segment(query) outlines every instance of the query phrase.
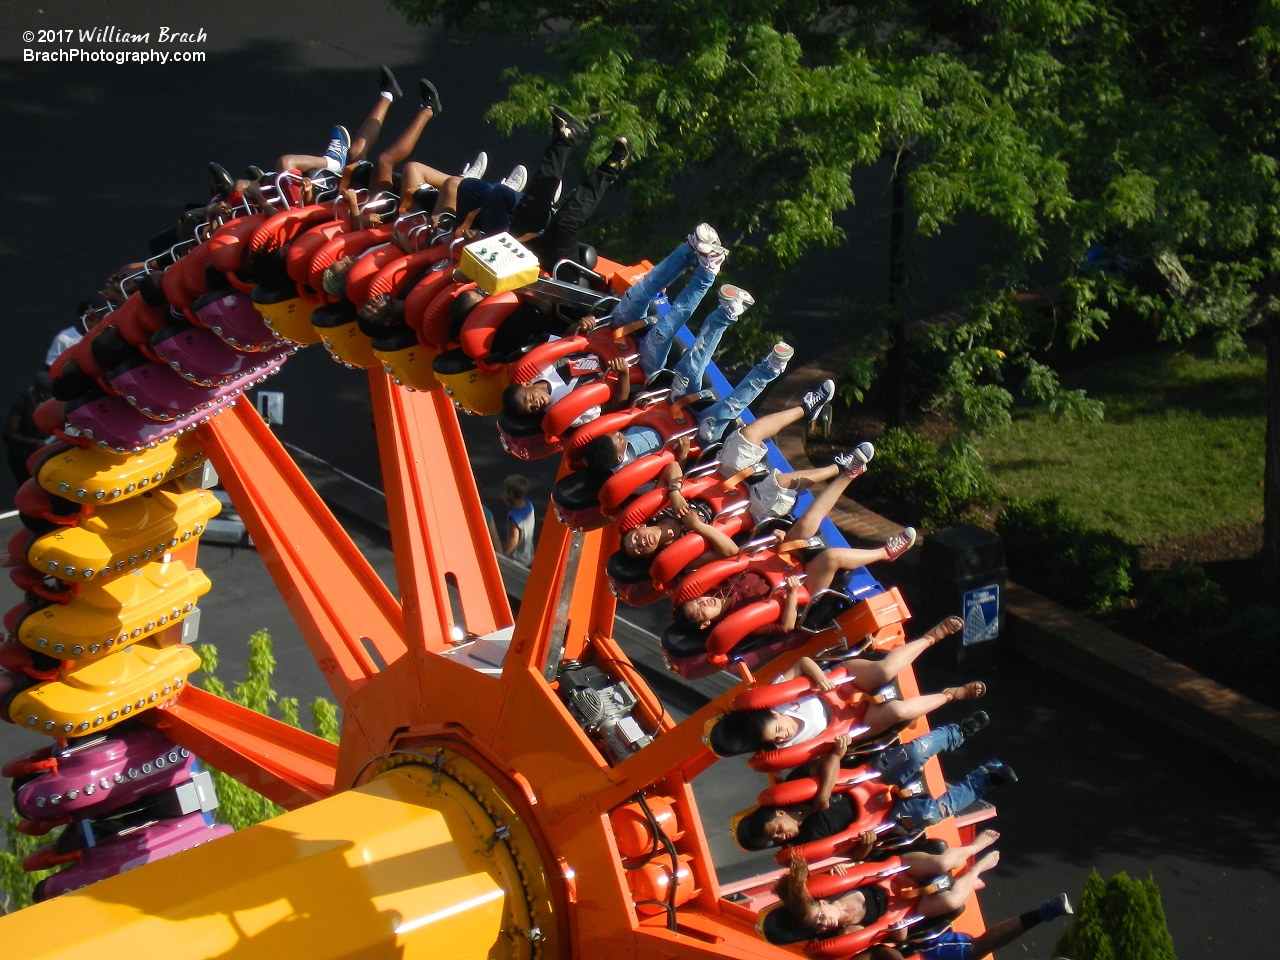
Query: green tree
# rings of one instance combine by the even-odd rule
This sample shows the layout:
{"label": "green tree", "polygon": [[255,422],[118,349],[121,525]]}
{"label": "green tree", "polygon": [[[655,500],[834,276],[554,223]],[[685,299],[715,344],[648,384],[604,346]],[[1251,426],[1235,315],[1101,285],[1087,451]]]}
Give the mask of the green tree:
{"label": "green tree", "polygon": [[[1090,6],[1077,0],[992,4],[835,3],[818,0],[614,0],[598,3],[503,0],[482,4],[452,0],[393,0],[412,19],[485,33],[503,31],[530,36],[555,31],[549,50],[557,69],[550,75],[512,73],[508,97],[488,113],[501,129],[546,127],[545,103],[555,100],[595,122],[588,161],[599,160],[613,135],[624,132],[634,140],[637,158],[627,175],[628,213],[602,228],[621,254],[653,254],[661,226],[708,219],[733,251],[732,270],[747,269],[752,287],[766,291],[813,246],[836,246],[845,238],[832,217],[855,202],[849,175],[854,167],[886,160],[902,202],[895,204],[891,319],[902,317],[909,232],[934,235],[966,211],[988,218],[997,237],[990,267],[969,295],[978,308],[969,329],[956,334],[948,391],[981,419],[999,418],[1012,397],[994,383],[1007,356],[1028,367],[1038,398],[1058,399],[1055,377],[1021,348],[1026,337],[1012,325],[1014,294],[1046,247],[1045,225],[1061,221],[1070,208],[1065,165],[1038,144],[1037,127],[1049,127],[1054,65],[1043,49],[1085,20]],[[758,310],[735,326],[737,356],[760,349]]]}
{"label": "green tree", "polygon": [[[216,674],[219,662],[217,648],[210,643],[201,643],[195,649],[200,658],[204,677],[200,687],[211,693],[268,716],[275,704],[284,723],[300,728],[298,699],[289,697],[280,697],[272,685],[276,664],[270,634],[264,628],[251,635],[248,642],[250,650],[245,678],[229,690]],[[282,814],[284,809],[223,772],[210,767],[219,800],[217,818],[238,830]],[[311,705],[313,731],[319,736],[336,743],[340,739],[336,705],[318,696]]]}
{"label": "green tree", "polygon": [[[1211,334],[1222,357],[1240,353],[1250,330],[1264,338],[1268,354],[1264,556],[1274,572],[1280,568],[1280,205],[1277,64],[1280,53],[1280,7],[1271,0],[1231,0],[1224,4],[1114,0],[1095,7],[1091,29],[1061,51],[1064,80],[1060,98],[1061,154],[1069,166],[1074,204],[1065,251],[1075,257],[1060,264],[1076,338],[1096,336],[1096,326],[1124,313],[1148,319],[1162,339],[1184,340],[1201,333]],[[1095,243],[1109,248],[1102,270],[1071,269]]]}
{"label": "green tree", "polygon": [[1073,922],[1056,944],[1055,953],[1077,960],[1176,960],[1172,940],[1168,930],[1158,888],[1152,879],[1137,882],[1122,871],[1105,881],[1094,871],[1087,879]]}

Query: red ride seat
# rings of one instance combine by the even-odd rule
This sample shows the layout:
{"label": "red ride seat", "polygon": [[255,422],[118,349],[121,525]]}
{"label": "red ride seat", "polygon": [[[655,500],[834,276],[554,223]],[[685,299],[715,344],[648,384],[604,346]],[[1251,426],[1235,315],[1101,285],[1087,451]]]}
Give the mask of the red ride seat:
{"label": "red ride seat", "polygon": [[478,369],[485,373],[495,373],[504,368],[505,364],[488,362],[494,337],[502,323],[521,306],[520,296],[513,290],[487,297],[476,305],[468,314],[459,334],[459,344],[463,352],[475,360]]}
{"label": "red ride seat", "polygon": [[[423,342],[442,351],[448,349],[453,341],[452,330],[453,322],[451,312],[452,304],[455,298],[465,292],[476,289],[475,282],[442,284],[441,288],[423,312],[420,331]],[[408,303],[406,303],[406,314],[408,311]]]}
{"label": "red ride seat", "polygon": [[[422,342],[440,349],[448,343],[437,344],[434,340],[427,338],[424,326],[425,316],[434,299],[456,282],[453,279],[453,263],[450,259],[441,269],[429,273],[415,285],[405,298],[405,323],[421,335]],[[447,338],[447,328],[444,333]]]}
{"label": "red ride seat", "polygon": [[323,245],[311,260],[307,273],[307,285],[319,292],[323,292],[323,275],[326,269],[339,259],[349,256],[357,257],[373,246],[389,242],[392,228],[388,225],[371,229],[341,233]]}
{"label": "red ride seat", "polygon": [[226,275],[229,280],[239,291],[250,293],[255,283],[240,278],[241,273],[248,275],[249,259],[249,238],[269,217],[265,214],[255,214],[231,220],[216,230],[207,242],[210,248],[209,263]]}
{"label": "red ride seat", "polygon": [[352,228],[348,222],[333,221],[313,226],[291,243],[286,256],[286,271],[290,278],[301,286],[310,290],[308,278],[311,261],[321,248],[332,239],[350,232]]}

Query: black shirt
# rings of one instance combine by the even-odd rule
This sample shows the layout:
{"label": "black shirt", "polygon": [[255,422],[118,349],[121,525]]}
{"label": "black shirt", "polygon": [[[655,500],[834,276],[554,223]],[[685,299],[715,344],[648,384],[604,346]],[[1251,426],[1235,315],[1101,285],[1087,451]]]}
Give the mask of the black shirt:
{"label": "black shirt", "polygon": [[858,818],[859,809],[849,795],[842,793],[833,796],[827,810],[813,813],[806,817],[800,825],[796,843],[806,843],[832,836],[845,830]]}
{"label": "black shirt", "polygon": [[503,320],[495,332],[490,348],[489,361],[505,363],[512,362],[521,356],[525,348],[545,342],[550,335],[563,333],[564,323],[552,313],[547,313],[528,303],[523,303]]}

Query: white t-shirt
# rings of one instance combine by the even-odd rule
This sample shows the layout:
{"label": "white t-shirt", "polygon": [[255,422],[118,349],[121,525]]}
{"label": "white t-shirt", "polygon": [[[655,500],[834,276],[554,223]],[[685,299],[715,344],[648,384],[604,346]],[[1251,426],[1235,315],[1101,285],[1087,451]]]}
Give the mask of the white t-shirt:
{"label": "white t-shirt", "polygon": [[[830,724],[830,712],[825,700],[819,695],[810,694],[773,708],[779,714],[790,717],[798,721],[799,727],[796,734],[780,746],[792,746],[807,742],[822,734]],[[780,676],[774,683],[783,682]]]}
{"label": "white t-shirt", "polygon": [[78,327],[72,326],[59,331],[52,340],[45,357],[45,367],[51,366],[58,357],[68,348],[79,342],[84,337]]}
{"label": "white t-shirt", "polygon": [[[553,365],[540,372],[533,382],[546,382],[550,389],[550,398],[552,404],[571,393],[581,380],[581,376],[575,376],[566,382]],[[602,412],[601,406],[596,405],[583,412],[569,426],[578,427],[599,417]]]}

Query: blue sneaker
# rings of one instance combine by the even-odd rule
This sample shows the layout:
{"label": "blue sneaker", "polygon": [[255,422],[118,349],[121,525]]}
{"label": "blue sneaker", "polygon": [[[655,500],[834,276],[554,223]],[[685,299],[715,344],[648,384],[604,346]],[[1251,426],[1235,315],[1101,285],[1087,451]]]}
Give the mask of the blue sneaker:
{"label": "blue sneaker", "polygon": [[345,166],[347,156],[351,143],[350,134],[344,126],[336,125],[331,129],[331,139],[323,155],[324,157],[335,160],[340,168]]}

